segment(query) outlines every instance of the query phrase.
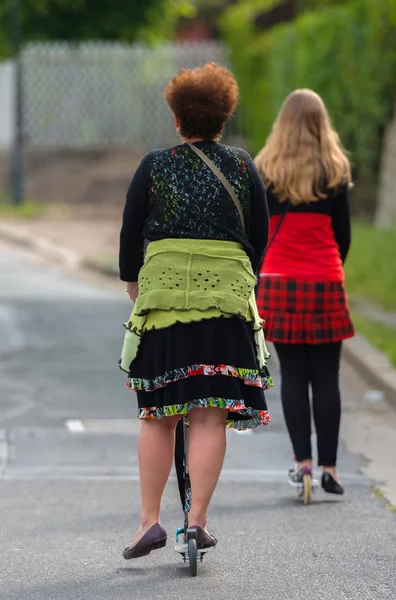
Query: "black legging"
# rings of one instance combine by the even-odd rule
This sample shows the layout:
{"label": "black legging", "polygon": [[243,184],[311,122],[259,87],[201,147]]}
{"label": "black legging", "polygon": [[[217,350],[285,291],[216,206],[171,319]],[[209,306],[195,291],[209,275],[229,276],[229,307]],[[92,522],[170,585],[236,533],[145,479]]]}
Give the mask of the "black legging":
{"label": "black legging", "polygon": [[298,462],[312,458],[311,439],[311,416],[309,396],[309,384],[311,384],[312,394],[313,414],[317,436],[318,458],[318,464],[325,466],[336,466],[341,407],[339,384],[339,373],[341,342],[332,343],[312,345],[306,344],[290,344],[274,343],[280,361],[281,373],[281,393],[284,415],[296,458]]}

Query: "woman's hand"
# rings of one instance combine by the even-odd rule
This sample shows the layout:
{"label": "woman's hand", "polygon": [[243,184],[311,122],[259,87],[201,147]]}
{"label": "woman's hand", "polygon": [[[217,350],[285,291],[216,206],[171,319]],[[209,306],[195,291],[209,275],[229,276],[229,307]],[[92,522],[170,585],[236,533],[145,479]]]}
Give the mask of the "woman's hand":
{"label": "woman's hand", "polygon": [[127,292],[131,301],[135,302],[137,298],[139,289],[138,286],[138,282],[127,282],[126,289]]}

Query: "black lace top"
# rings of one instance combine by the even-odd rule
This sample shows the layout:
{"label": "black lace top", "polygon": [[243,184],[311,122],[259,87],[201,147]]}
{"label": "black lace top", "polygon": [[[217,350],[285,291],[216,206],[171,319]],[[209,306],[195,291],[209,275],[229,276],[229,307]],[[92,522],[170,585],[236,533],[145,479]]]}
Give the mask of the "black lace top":
{"label": "black lace top", "polygon": [[125,281],[136,281],[143,262],[144,250],[144,240],[152,241],[167,238],[184,238],[224,240],[240,242],[249,256],[254,270],[258,269],[268,238],[268,211],[264,184],[249,154],[242,149],[229,147],[212,141],[195,143],[215,164],[226,177],[236,192],[243,210],[245,222],[244,230],[235,204],[222,184],[215,175],[185,143],[172,148],[151,151],[141,162],[128,189],[120,238],[120,278]]}

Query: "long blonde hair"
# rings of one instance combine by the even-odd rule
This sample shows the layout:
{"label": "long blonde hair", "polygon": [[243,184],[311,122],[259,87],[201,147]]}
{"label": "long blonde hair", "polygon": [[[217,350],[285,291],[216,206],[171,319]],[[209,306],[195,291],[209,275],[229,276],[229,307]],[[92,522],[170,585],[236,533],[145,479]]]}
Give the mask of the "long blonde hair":
{"label": "long blonde hair", "polygon": [[267,187],[271,187],[281,203],[289,199],[294,205],[318,200],[326,196],[325,191],[335,189],[344,184],[352,185],[351,169],[349,161],[341,145],[338,134],[333,128],[325,105],[321,97],[310,89],[300,89],[294,91],[286,98],[265,145],[256,157],[255,162]]}

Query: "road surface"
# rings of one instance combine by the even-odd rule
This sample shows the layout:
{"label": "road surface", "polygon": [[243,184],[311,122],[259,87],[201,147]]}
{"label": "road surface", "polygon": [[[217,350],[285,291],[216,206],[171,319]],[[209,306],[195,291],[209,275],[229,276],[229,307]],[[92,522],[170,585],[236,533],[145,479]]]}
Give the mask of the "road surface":
{"label": "road surface", "polygon": [[[124,378],[117,365],[123,334],[122,322],[127,319],[131,306],[120,289],[77,278],[2,247],[0,253],[0,594],[2,600],[122,600],[126,599],[261,600],[394,600],[396,596],[396,518],[372,492],[369,479],[360,473],[366,459],[348,453],[341,444],[339,467],[347,492],[343,499],[317,492],[312,505],[305,508],[285,482],[292,454],[282,418],[276,362],[271,367],[278,385],[267,395],[272,416],[271,426],[250,434],[228,433],[228,455],[221,480],[215,495],[210,516],[210,528],[219,539],[218,548],[206,556],[196,579],[191,579],[179,556],[173,552],[173,534],[182,519],[175,479],[170,480],[164,499],[162,521],[169,534],[167,547],[137,561],[125,563],[121,555],[123,547],[130,543],[140,515],[136,443],[139,426],[135,418],[136,398],[125,388]],[[346,404],[355,401],[360,392],[346,367],[343,374],[343,391]]]}

